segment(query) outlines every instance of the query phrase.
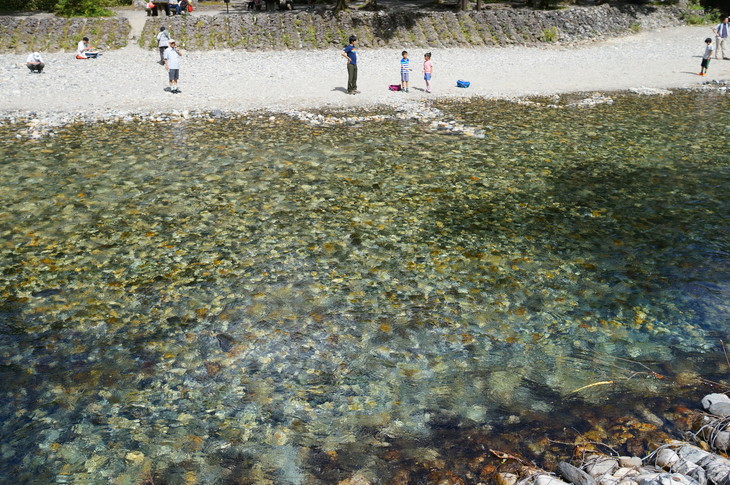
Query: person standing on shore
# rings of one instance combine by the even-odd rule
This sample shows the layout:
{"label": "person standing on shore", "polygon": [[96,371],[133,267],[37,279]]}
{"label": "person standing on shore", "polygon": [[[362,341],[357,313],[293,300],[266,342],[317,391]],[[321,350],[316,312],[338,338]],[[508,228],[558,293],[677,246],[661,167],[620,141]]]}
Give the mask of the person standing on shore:
{"label": "person standing on shore", "polygon": [[410,64],[410,60],[408,57],[408,52],[404,50],[402,53],[402,57],[400,61],[401,85],[401,90],[407,93],[409,92],[409,75],[411,70]]}
{"label": "person standing on shore", "polygon": [[347,59],[348,80],[347,89],[347,94],[358,94],[361,92],[357,90],[357,50],[356,45],[357,39],[355,35],[351,35],[349,38],[349,43],[345,48],[341,55]]}
{"label": "person standing on shore", "polygon": [[180,61],[182,55],[180,51],[176,46],[175,40],[169,39],[169,47],[165,50],[164,57],[165,68],[169,73],[169,80],[170,90],[173,94],[178,92],[178,84]]}
{"label": "person standing on shore", "polygon": [[431,82],[430,84],[433,69],[433,65],[431,59],[431,53],[427,52],[424,56],[424,62],[423,66],[424,78],[426,86],[425,93],[431,93]]}
{"label": "person standing on shore", "polygon": [[705,41],[706,46],[705,51],[702,58],[701,66],[701,70],[698,74],[701,76],[706,76],[707,70],[709,66],[711,58],[713,53],[712,40],[711,38],[706,38]]}
{"label": "person standing on shore", "polygon": [[725,45],[727,40],[730,35],[730,18],[726,17],[721,23],[716,26],[713,30],[716,36],[716,41],[715,56],[716,60],[722,51],[722,58],[726,60],[729,59],[725,53]]}
{"label": "person standing on shore", "polygon": [[160,64],[164,64],[164,51],[168,48],[170,36],[168,31],[166,31],[166,26],[161,26],[159,32],[156,37],[158,45],[160,57]]}
{"label": "person standing on shore", "polygon": [[26,61],[26,65],[30,70],[32,72],[36,72],[40,74],[44,67],[44,63],[42,58],[39,52],[32,52],[28,57]]}

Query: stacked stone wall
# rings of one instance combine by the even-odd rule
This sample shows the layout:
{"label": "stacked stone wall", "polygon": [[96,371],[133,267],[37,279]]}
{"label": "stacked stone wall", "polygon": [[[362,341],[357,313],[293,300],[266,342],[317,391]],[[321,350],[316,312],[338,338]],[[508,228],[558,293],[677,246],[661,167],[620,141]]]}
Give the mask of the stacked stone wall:
{"label": "stacked stone wall", "polygon": [[[195,14],[182,17],[149,17],[139,41],[141,47],[150,49],[156,47],[155,36],[163,24],[188,50],[243,49],[253,50],[324,49],[343,46],[351,34],[357,35],[363,48],[433,48],[499,46],[518,44],[532,45],[549,42],[567,43],[615,36],[631,32],[654,29],[682,24],[683,9],[676,7],[624,6],[606,6],[575,7],[562,10],[544,11],[525,9],[499,8],[467,12],[388,11],[384,12],[347,11],[336,15],[328,10],[316,12],[261,12],[236,15],[215,15]],[[61,18],[49,16],[17,17],[0,17],[0,52],[16,52],[73,50],[82,36],[89,36],[94,46],[114,50],[126,46],[131,26],[126,18]]]}
{"label": "stacked stone wall", "polygon": [[118,17],[110,18],[65,18],[49,16],[32,16],[28,17],[12,16],[0,16],[0,51],[5,52],[25,53],[35,51],[50,52],[65,51],[75,51],[78,43],[84,36],[89,37],[95,47],[106,49],[116,49],[126,46],[131,27],[127,19]]}
{"label": "stacked stone wall", "polygon": [[580,7],[550,11],[506,8],[467,12],[435,12],[401,11],[373,12],[348,11],[335,15],[331,12],[252,13],[224,16],[195,16],[167,18],[152,18],[148,20],[140,40],[142,48],[152,48],[160,26],[165,25],[175,37],[185,43],[187,49],[201,50],[224,49],[278,50],[285,49],[324,49],[342,46],[351,34],[357,34],[361,48],[430,48],[471,47],[554,42],[565,43],[610,37],[640,30],[682,25],[682,9],[674,7],[606,6]]}

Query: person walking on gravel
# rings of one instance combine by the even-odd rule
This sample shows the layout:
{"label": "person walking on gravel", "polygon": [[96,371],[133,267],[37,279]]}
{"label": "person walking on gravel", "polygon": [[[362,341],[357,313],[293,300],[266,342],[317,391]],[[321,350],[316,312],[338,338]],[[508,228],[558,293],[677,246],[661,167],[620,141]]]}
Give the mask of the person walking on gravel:
{"label": "person walking on gravel", "polygon": [[713,30],[716,36],[715,58],[718,59],[721,51],[722,53],[722,58],[728,60],[726,59],[730,59],[726,56],[725,50],[725,46],[727,41],[730,36],[730,18],[726,17],[721,23],[716,26]]}
{"label": "person walking on gravel", "polygon": [[357,50],[356,45],[357,39],[355,35],[351,35],[349,38],[349,43],[342,52],[342,56],[347,59],[348,80],[347,91],[348,94],[357,94],[361,92],[357,90]]}
{"label": "person walking on gravel", "polygon": [[156,37],[158,45],[160,57],[160,64],[164,64],[164,51],[168,48],[169,44],[170,36],[168,31],[166,31],[166,26],[161,26],[159,32]]}

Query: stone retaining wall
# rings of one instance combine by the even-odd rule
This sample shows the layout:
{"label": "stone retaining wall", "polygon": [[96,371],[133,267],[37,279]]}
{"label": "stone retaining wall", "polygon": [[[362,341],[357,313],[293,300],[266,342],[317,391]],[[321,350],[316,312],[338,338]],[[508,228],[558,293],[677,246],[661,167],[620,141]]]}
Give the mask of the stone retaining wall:
{"label": "stone retaining wall", "polygon": [[[507,8],[489,9],[478,12],[431,12],[405,11],[371,12],[351,11],[334,15],[331,11],[307,12],[246,13],[239,15],[214,15],[195,14],[184,17],[149,17],[139,41],[141,48],[156,47],[155,37],[161,25],[166,25],[173,36],[191,50],[234,49],[276,50],[291,49],[323,49],[342,46],[350,34],[356,34],[362,47],[424,48],[469,47],[579,41],[614,36],[644,29],[652,29],[682,24],[682,9],[674,7],[605,6],[577,7],[562,10],[546,11]],[[26,17],[0,16],[0,51],[22,53],[36,50],[46,52],[63,50],[72,51],[83,35],[90,37],[93,45],[107,50],[126,46],[131,26],[126,18],[90,18]]]}
{"label": "stone retaining wall", "polygon": [[533,44],[545,42],[568,42],[614,36],[643,29],[651,29],[682,24],[682,9],[674,7],[605,6],[581,7],[550,11],[505,8],[484,10],[479,12],[420,12],[406,11],[372,12],[351,11],[334,15],[330,12],[254,13],[225,16],[196,15],[170,18],[149,18],[139,42],[144,49],[156,46],[154,39],[161,25],[165,25],[174,37],[191,50],[234,49],[278,50],[287,49],[323,49],[342,46],[350,34],[357,34],[361,47],[431,48]]}
{"label": "stone retaining wall", "polygon": [[110,18],[70,18],[34,16],[30,17],[0,16],[0,51],[5,52],[26,53],[34,51],[52,52],[65,50],[74,52],[78,43],[84,35],[90,38],[92,45],[105,49],[114,49],[126,46],[131,27],[127,19],[118,17]]}

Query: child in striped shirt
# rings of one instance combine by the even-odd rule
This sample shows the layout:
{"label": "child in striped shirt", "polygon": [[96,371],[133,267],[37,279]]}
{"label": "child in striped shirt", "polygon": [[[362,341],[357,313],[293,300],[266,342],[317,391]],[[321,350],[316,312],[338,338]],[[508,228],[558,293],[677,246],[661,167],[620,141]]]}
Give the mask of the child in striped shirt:
{"label": "child in striped shirt", "polygon": [[408,57],[408,52],[404,50],[402,53],[402,59],[400,60],[401,72],[401,87],[402,91],[408,92],[409,78],[409,74],[411,70],[410,65],[410,60]]}

